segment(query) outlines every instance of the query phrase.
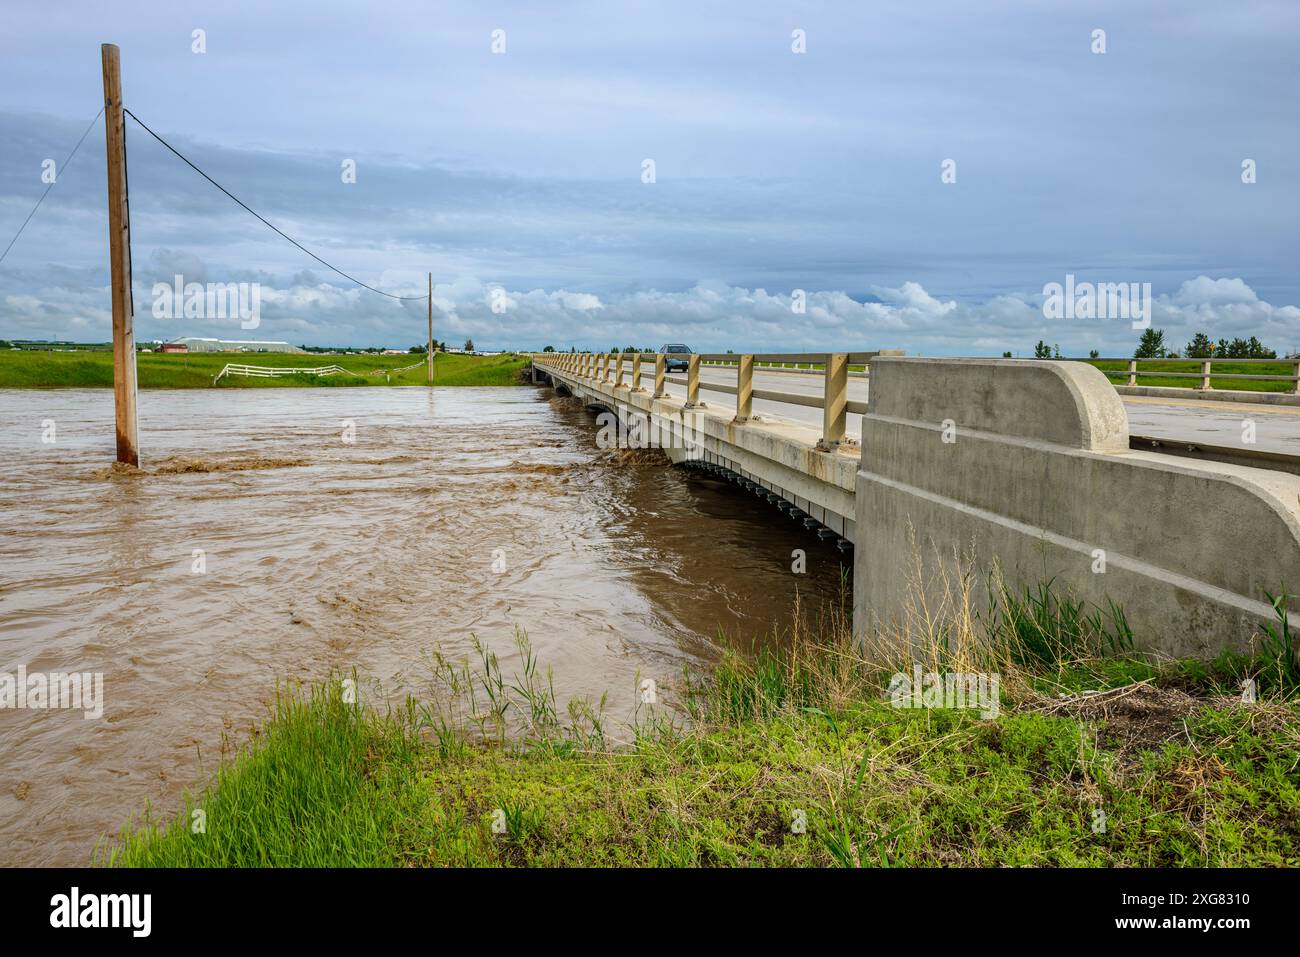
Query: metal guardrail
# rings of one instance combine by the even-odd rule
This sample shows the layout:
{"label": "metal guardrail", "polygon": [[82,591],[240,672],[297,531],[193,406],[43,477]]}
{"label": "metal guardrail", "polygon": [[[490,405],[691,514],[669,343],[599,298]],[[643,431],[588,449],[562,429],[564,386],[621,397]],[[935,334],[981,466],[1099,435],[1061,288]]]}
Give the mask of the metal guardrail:
{"label": "metal guardrail", "polygon": [[1285,472],[1300,475],[1300,456],[1274,451],[1231,446],[1220,446],[1197,441],[1181,440],[1173,438],[1138,435],[1130,435],[1130,449],[1141,451],[1150,451],[1168,455]]}
{"label": "metal guardrail", "polygon": [[[857,443],[846,434],[848,414],[866,414],[867,403],[848,399],[849,364],[868,366],[882,352],[847,353],[755,354],[689,354],[686,378],[667,375],[667,355],[660,353],[535,353],[530,356],[534,364],[544,368],[548,365],[585,380],[613,385],[614,389],[642,392],[642,367],[647,359],[654,363],[654,398],[666,397],[665,384],[671,382],[687,386],[685,409],[700,408],[700,371],[703,361],[720,362],[736,369],[736,385],[708,382],[707,390],[737,396],[735,423],[743,424],[753,416],[752,405],[754,399],[823,409],[822,434],[817,444],[819,451],[832,451],[842,446],[853,446]],[[754,388],[753,373],[759,361],[766,363],[784,362],[813,364],[821,367],[823,391],[821,396]],[[630,384],[625,382],[625,365],[630,366]]]}
{"label": "metal guardrail", "polygon": [[[1290,394],[1300,394],[1300,358],[1268,359],[1251,359],[1226,357],[1214,358],[1102,358],[1083,360],[1090,363],[1103,362],[1126,362],[1126,368],[1122,370],[1099,370],[1109,378],[1126,378],[1125,386],[1137,387],[1139,377],[1184,378],[1199,380],[1199,386],[1187,386],[1204,391],[1212,391],[1212,378],[1263,381],[1291,382]],[[1215,373],[1212,367],[1216,364],[1292,365],[1292,375],[1260,374],[1225,372]],[[1199,363],[1200,369],[1196,372],[1161,371],[1148,368],[1139,370],[1139,363],[1146,365],[1156,364]]]}

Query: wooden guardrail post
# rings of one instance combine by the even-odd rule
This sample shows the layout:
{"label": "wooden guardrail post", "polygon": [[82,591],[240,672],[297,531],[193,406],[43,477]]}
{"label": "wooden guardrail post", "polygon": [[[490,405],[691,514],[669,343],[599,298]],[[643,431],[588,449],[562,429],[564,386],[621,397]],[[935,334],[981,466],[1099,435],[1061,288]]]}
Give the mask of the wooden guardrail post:
{"label": "wooden guardrail post", "polygon": [[739,356],[737,386],[737,402],[735,422],[742,425],[752,416],[752,402],[754,358],[752,354],[743,354]]}
{"label": "wooden guardrail post", "polygon": [[624,353],[620,352],[617,357],[616,364],[616,372],[614,389],[624,388]]}
{"label": "wooden guardrail post", "polygon": [[703,403],[699,402],[700,366],[700,358],[698,354],[691,354],[688,360],[688,375],[687,398],[684,408],[688,409],[703,408],[708,407]]}
{"label": "wooden guardrail post", "polygon": [[1128,386],[1136,386],[1137,382],[1137,359],[1130,359],[1128,365]]}
{"label": "wooden guardrail post", "polygon": [[632,392],[643,392],[645,391],[641,385],[641,375],[642,357],[639,351],[633,355],[632,366]]}
{"label": "wooden guardrail post", "polygon": [[599,380],[601,383],[608,381],[608,363],[609,357],[608,353],[602,353],[600,357],[599,370]]}
{"label": "wooden guardrail post", "polygon": [[845,438],[847,418],[847,406],[848,372],[847,353],[832,353],[825,357],[823,420],[823,434],[817,448],[822,451],[832,451],[838,448]]}
{"label": "wooden guardrail post", "polygon": [[655,371],[654,375],[655,381],[653,398],[663,398],[667,396],[665,389],[666,361],[665,356],[658,352],[655,356]]}
{"label": "wooden guardrail post", "polygon": [[1207,359],[1201,362],[1201,390],[1208,390],[1212,388],[1210,375],[1211,367],[1211,360]]}
{"label": "wooden guardrail post", "polygon": [[1297,359],[1293,367],[1293,375],[1296,376],[1296,381],[1292,383],[1292,390],[1294,394],[1300,395],[1300,359]]}

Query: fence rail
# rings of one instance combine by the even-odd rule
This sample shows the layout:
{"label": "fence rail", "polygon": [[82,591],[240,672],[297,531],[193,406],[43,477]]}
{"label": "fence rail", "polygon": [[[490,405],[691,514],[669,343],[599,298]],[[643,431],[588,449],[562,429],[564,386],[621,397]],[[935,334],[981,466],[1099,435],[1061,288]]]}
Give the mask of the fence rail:
{"label": "fence rail", "polygon": [[329,376],[342,374],[360,377],[380,375],[392,376],[426,364],[423,359],[408,366],[395,369],[381,369],[368,372],[363,372],[346,369],[336,364],[311,368],[291,368],[229,363],[213,378],[213,386],[224,376],[230,375],[259,377],[273,377],[298,374],[307,375]]}
{"label": "fence rail", "polygon": [[[1108,362],[1122,362],[1126,364],[1125,369],[1099,369],[1110,379],[1124,379],[1124,385],[1134,387],[1138,385],[1138,378],[1166,378],[1198,380],[1198,385],[1186,387],[1211,392],[1213,379],[1230,379],[1263,382],[1287,382],[1291,384],[1290,393],[1300,395],[1300,358],[1266,359],[1255,359],[1222,357],[1218,358],[1102,358],[1087,360],[1091,363]],[[1214,372],[1215,363],[1221,365],[1255,365],[1292,366],[1292,375],[1227,372]],[[1148,367],[1161,364],[1199,364],[1199,370],[1194,372],[1165,371]],[[1139,364],[1149,368],[1139,369]]]}

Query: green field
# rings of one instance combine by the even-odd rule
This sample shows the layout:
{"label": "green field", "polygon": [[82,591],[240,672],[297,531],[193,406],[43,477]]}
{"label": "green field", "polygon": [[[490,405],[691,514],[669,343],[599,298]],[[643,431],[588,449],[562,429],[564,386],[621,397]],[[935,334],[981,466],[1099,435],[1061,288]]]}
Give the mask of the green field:
{"label": "green field", "polygon": [[[137,353],[137,377],[139,388],[212,388],[214,378],[229,363],[285,368],[319,368],[335,364],[357,375],[253,377],[224,376],[216,388],[341,387],[383,385],[406,386],[426,384],[426,371],[419,355],[359,355],[203,353],[187,354]],[[72,352],[0,350],[0,388],[111,388],[113,384],[112,353],[84,351]],[[450,386],[495,386],[519,384],[528,359],[512,354],[485,357],[438,353],[435,360],[435,384]],[[417,363],[422,364],[397,374],[391,371]]]}
{"label": "green field", "polygon": [[[125,866],[1295,866],[1300,863],[1300,702],[1300,664],[1289,628],[1256,659],[1226,655],[1212,665],[1191,661],[1156,664],[1127,650],[1126,627],[1112,611],[1113,626],[1042,589],[1037,595],[1005,596],[984,641],[960,645],[938,635],[914,662],[932,671],[993,671],[1001,675],[1001,713],[893,707],[885,698],[891,670],[910,672],[907,661],[866,657],[841,625],[829,639],[794,639],[788,652],[724,660],[707,679],[684,681],[689,722],[638,710],[632,745],[608,745],[603,706],[589,701],[563,709],[521,637],[524,674],[504,676],[490,651],[458,664],[439,659],[435,684],[455,694],[386,713],[346,700],[339,681],[279,693],[263,731],[172,819],[145,818],[97,849],[98,863]],[[1259,701],[1243,704],[1238,684],[1245,675],[1258,680]]]}
{"label": "green field", "polygon": [[[1234,378],[1234,374],[1241,375],[1294,375],[1294,364],[1289,362],[1265,363],[1234,363],[1229,360],[1214,363],[1212,367],[1211,386],[1215,389],[1226,390],[1272,392],[1289,392],[1293,387],[1291,383]],[[1201,362],[1197,360],[1152,363],[1139,360],[1137,382],[1139,386],[1183,388],[1199,388],[1199,379],[1163,376],[1161,372],[1195,373],[1199,375]],[[1127,360],[1088,360],[1092,365],[1104,371],[1127,372]],[[1120,376],[1108,376],[1114,385],[1127,385],[1127,378]]]}

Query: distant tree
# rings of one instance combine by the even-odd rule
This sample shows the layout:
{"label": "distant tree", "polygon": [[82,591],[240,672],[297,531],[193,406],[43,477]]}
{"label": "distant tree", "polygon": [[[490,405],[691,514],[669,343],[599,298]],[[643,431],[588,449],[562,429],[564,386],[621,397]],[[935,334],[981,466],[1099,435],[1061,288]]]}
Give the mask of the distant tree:
{"label": "distant tree", "polygon": [[1053,347],[1053,358],[1058,360],[1062,358],[1062,355],[1059,348],[1059,344],[1055,344]]}
{"label": "distant tree", "polygon": [[463,348],[465,352],[473,352],[475,348],[474,344],[472,339],[467,339],[465,343]]}
{"label": "distant tree", "polygon": [[1039,340],[1035,347],[1034,356],[1037,359],[1047,359],[1051,358],[1051,349],[1043,340]]}
{"label": "distant tree", "polygon": [[1272,359],[1277,357],[1276,351],[1268,348],[1262,345],[1253,335],[1248,342],[1248,354],[1247,358]]}
{"label": "distant tree", "polygon": [[553,353],[556,351],[554,345],[547,345],[541,350],[545,353]]}
{"label": "distant tree", "polygon": [[1089,358],[1095,360],[1099,358],[1099,351],[1095,349],[1091,350],[1090,349]]}
{"label": "distant tree", "polygon": [[427,345],[415,345],[408,348],[408,353],[413,354],[423,354],[427,352]]}
{"label": "distant tree", "polygon": [[1013,357],[1011,351],[1003,351],[1002,358],[1009,359]]}
{"label": "distant tree", "polygon": [[1162,358],[1166,356],[1166,350],[1163,331],[1149,328],[1143,332],[1138,346],[1133,357],[1139,359],[1148,358]]}
{"label": "distant tree", "polygon": [[1214,351],[1214,343],[1205,333],[1197,332],[1185,348],[1184,353],[1187,358],[1210,358]]}
{"label": "distant tree", "polygon": [[[1240,358],[1269,359],[1276,358],[1276,351],[1263,345],[1254,335],[1247,339],[1237,338],[1230,340],[1221,338],[1213,348],[1213,357],[1218,358]],[[1189,346],[1189,357],[1191,355]]]}

